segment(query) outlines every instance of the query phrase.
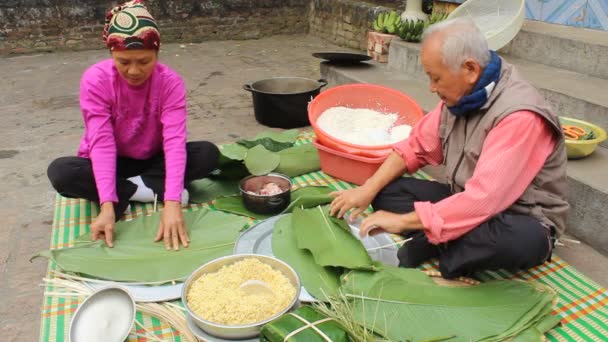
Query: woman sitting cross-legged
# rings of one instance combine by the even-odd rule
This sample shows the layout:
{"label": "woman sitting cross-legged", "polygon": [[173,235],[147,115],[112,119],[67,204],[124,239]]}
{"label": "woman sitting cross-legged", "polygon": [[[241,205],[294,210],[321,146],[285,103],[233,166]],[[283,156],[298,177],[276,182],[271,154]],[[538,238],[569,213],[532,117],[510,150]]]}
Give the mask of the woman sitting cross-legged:
{"label": "woman sitting cross-legged", "polygon": [[78,151],[78,156],[62,157],[53,161],[48,168],[48,176],[54,188],[65,197],[84,198],[100,204],[100,213],[90,226],[92,240],[104,239],[109,246],[113,246],[113,233],[115,221],[121,217],[131,201],[152,202],[156,197],[165,203],[157,233],[156,241],[164,240],[166,248],[179,249],[179,245],[188,246],[189,238],[184,225],[182,206],[188,203],[188,192],[184,188],[185,184],[195,179],[203,178],[217,167],[219,158],[218,148],[210,142],[186,142],[186,97],[184,81],[177,73],[157,61],[160,44],[160,35],[154,19],[140,1],[131,1],[109,10],[104,31],[104,40],[111,53],[112,58],[95,64],[85,71],[80,83],[80,103],[85,129]]}

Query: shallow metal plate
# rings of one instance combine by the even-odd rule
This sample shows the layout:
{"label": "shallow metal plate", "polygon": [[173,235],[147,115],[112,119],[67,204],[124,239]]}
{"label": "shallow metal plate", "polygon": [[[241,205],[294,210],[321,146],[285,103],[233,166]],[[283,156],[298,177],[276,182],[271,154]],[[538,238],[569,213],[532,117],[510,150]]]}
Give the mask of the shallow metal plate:
{"label": "shallow metal plate", "polygon": [[365,61],[371,60],[371,57],[363,54],[350,53],[340,52],[321,52],[317,53],[313,53],[314,57],[326,60],[332,63],[357,63]]}
{"label": "shallow metal plate", "polygon": [[[213,336],[208,334],[203,330],[197,326],[191,316],[187,314],[186,316],[186,320],[188,327],[191,331],[200,341],[211,342],[223,342],[236,341],[234,340],[228,340]],[[237,341],[244,342],[249,342],[260,341],[256,338],[255,339],[239,340]]]}
{"label": "shallow metal plate", "polygon": [[[272,234],[275,223],[284,215],[279,215],[270,218],[258,224],[241,234],[235,245],[234,254],[258,254],[276,257],[272,252]],[[359,222],[350,225],[352,234],[362,241],[366,249],[373,249],[379,247],[388,246],[384,248],[369,251],[369,255],[374,261],[378,261],[388,265],[398,266],[397,252],[397,248],[393,239],[387,234],[381,234],[371,237],[367,237],[361,240],[358,236],[358,228]],[[317,300],[302,287],[300,295],[300,301],[305,302],[316,302]]]}
{"label": "shallow metal plate", "polygon": [[95,291],[110,286],[119,286],[127,289],[136,302],[162,302],[180,299],[183,285],[183,283],[178,283],[174,285],[170,284],[166,285],[141,285],[109,281],[99,282],[87,282],[86,285]]}

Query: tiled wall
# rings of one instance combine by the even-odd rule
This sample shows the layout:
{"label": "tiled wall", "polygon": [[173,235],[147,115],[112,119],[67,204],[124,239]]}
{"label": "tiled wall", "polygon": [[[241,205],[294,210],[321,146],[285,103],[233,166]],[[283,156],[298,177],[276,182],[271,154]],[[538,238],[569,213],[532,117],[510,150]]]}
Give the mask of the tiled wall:
{"label": "tiled wall", "polygon": [[528,19],[537,20],[558,24],[604,30],[608,30],[608,0],[526,0],[526,15]]}

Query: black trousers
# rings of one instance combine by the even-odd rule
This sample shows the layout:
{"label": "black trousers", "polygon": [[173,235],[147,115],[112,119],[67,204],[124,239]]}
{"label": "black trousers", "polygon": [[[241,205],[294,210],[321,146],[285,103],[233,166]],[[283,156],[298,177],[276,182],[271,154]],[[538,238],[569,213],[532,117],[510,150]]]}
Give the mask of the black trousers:
{"label": "black trousers", "polygon": [[[466,234],[457,239],[438,245],[431,244],[423,231],[408,232],[403,236],[414,238],[399,249],[398,256],[401,267],[414,268],[429,259],[438,257],[441,275],[448,279],[463,276],[472,276],[476,271],[503,269],[511,271],[526,269],[542,264],[551,257],[552,245],[549,230],[532,217],[508,212],[503,212],[480,225]],[[374,210],[382,210],[397,213],[406,213],[414,211],[414,201],[429,201],[434,203],[452,195],[448,186],[442,183],[411,178],[400,178],[384,188],[372,202]]]}
{"label": "black trousers", "polygon": [[[137,189],[137,185],[127,180],[127,178],[140,175],[144,183],[155,192],[160,200],[164,199],[165,185],[165,158],[162,152],[152,158],[145,160],[141,160],[119,157],[117,161],[117,174],[116,178],[117,194],[119,202],[115,204],[115,211],[117,219],[121,217],[129,204],[129,200]],[[99,203],[99,198],[92,167],[91,159],[71,156],[56,159],[49,166],[47,172],[50,181],[55,190],[64,197],[75,198],[83,198]],[[187,153],[187,160],[185,174],[185,184],[204,177],[217,168],[219,160],[219,150],[214,144],[204,141],[187,143],[186,147]]]}

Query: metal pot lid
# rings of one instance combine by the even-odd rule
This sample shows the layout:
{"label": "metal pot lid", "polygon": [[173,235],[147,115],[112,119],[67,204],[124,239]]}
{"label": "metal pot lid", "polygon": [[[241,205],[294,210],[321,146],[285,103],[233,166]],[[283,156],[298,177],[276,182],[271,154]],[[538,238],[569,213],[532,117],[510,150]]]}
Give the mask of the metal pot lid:
{"label": "metal pot lid", "polygon": [[312,55],[317,58],[323,59],[330,62],[335,63],[346,63],[344,64],[353,63],[357,63],[373,59],[369,56],[364,54],[351,53],[341,52],[319,52],[317,53],[313,53]]}
{"label": "metal pot lid", "polygon": [[79,306],[72,319],[70,328],[69,339],[70,342],[121,342],[127,338],[133,326],[136,312],[135,302],[127,290],[117,287],[107,287],[96,292],[89,297]]}
{"label": "metal pot lid", "polygon": [[257,81],[251,84],[252,91],[277,95],[281,95],[298,94],[317,91],[323,84],[316,80],[297,77],[276,77],[274,78]]}

